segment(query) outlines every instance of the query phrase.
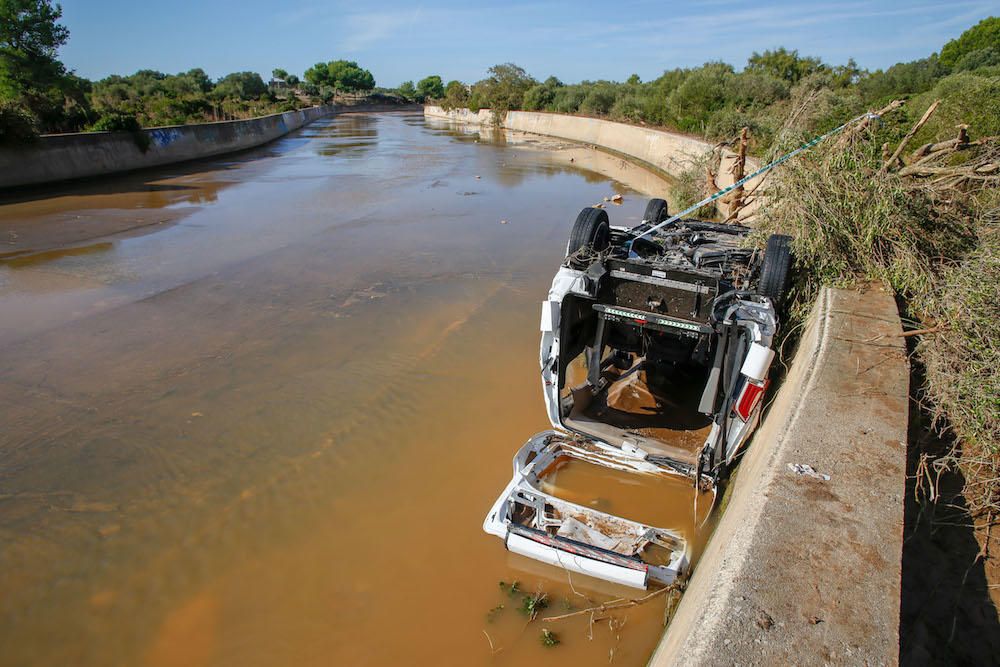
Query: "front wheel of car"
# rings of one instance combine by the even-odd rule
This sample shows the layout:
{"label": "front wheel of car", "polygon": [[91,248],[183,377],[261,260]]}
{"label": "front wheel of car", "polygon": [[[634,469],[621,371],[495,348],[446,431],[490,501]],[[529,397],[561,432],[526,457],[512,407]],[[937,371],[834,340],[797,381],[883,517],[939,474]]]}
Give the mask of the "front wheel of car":
{"label": "front wheel of car", "polygon": [[776,305],[781,303],[785,298],[787,291],[791,265],[791,237],[786,235],[771,235],[768,239],[761,269],[758,290],[759,294],[769,297]]}
{"label": "front wheel of car", "polygon": [[566,256],[572,255],[583,247],[589,247],[598,252],[605,250],[610,245],[610,226],[607,212],[602,209],[590,207],[583,209],[577,217],[570,234]]}

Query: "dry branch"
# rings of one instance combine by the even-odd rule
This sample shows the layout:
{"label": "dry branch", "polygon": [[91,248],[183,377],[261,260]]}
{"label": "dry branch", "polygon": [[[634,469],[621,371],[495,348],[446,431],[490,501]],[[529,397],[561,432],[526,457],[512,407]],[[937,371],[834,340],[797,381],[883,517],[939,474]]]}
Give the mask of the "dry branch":
{"label": "dry branch", "polygon": [[609,601],[596,606],[557,616],[546,617],[541,620],[548,622],[565,619],[586,614],[601,613],[632,607],[645,603],[670,591],[676,590],[680,590],[680,584],[675,583],[655,591],[641,598],[635,599],[620,598]]}
{"label": "dry branch", "polygon": [[904,137],[891,156],[885,162],[882,167],[882,172],[886,172],[892,164],[894,164],[902,153],[908,143],[930,118],[936,110],[942,101],[940,99],[934,101],[928,108],[919,120]]}

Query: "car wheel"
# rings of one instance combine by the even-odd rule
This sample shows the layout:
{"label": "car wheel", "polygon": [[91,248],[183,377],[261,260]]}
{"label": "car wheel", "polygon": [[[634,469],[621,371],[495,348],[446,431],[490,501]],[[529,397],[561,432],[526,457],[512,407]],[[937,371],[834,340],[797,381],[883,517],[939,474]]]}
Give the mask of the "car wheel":
{"label": "car wheel", "polygon": [[786,235],[771,235],[768,239],[761,270],[758,288],[758,293],[771,299],[776,304],[780,304],[786,295],[791,263],[791,237]]}
{"label": "car wheel", "polygon": [[664,221],[668,218],[668,207],[667,203],[664,199],[654,198],[647,203],[643,217],[643,221],[654,224]]}
{"label": "car wheel", "polygon": [[610,229],[609,220],[606,210],[589,207],[583,209],[578,216],[571,231],[567,248],[567,256],[571,255],[581,248],[588,246],[599,252],[607,248],[610,243]]}

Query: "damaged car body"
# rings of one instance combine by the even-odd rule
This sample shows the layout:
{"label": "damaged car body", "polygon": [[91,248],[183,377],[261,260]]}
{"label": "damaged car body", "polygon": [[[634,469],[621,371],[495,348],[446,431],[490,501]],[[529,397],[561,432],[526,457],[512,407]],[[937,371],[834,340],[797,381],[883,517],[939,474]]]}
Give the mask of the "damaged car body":
{"label": "damaged car body", "polygon": [[648,203],[642,224],[634,228],[612,227],[604,208],[584,208],[573,226],[565,258],[542,305],[540,360],[544,400],[553,430],[534,435],[515,455],[512,479],[489,512],[483,529],[505,540],[508,550],[563,568],[638,588],[668,584],[685,572],[691,560],[690,536],[672,528],[646,525],[549,492],[545,481],[573,460],[642,477],[667,477],[684,482],[714,501],[716,488],[757,425],[774,353],[772,343],[778,324],[776,311],[786,288],[790,264],[789,237],[772,235],[763,254],[747,246],[748,227],[685,219],[668,221],[666,201],[655,198]]}

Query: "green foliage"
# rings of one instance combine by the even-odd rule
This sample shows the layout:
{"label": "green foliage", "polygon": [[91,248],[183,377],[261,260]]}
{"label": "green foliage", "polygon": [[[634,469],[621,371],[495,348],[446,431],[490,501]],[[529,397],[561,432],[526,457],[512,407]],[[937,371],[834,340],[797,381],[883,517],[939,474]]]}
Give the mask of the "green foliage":
{"label": "green foliage", "polygon": [[976,25],[962,33],[959,37],[948,42],[941,50],[940,59],[941,63],[948,67],[956,66],[963,57],[973,52],[984,49],[1000,49],[1000,17],[989,17],[981,21]]}
{"label": "green foliage", "polygon": [[33,114],[21,104],[11,101],[0,101],[0,146],[12,146],[21,145],[35,141],[38,136],[38,127],[37,120]]}
{"label": "green foliage", "polygon": [[475,92],[479,97],[484,105],[495,113],[502,116],[508,111],[522,108],[525,92],[537,82],[528,75],[524,69],[511,63],[492,66],[488,71],[489,77],[475,84]]}
{"label": "green foliage", "polygon": [[372,90],[375,86],[375,80],[371,72],[358,66],[355,61],[337,60],[329,63],[328,67],[333,84],[337,90],[351,92],[355,92]]}
{"label": "green foliage", "polygon": [[289,74],[287,71],[281,68],[276,68],[272,70],[272,78],[277,79],[283,80],[287,81]]}
{"label": "green foliage", "polygon": [[257,99],[266,94],[268,89],[259,73],[246,71],[229,74],[218,81],[213,92],[216,98],[233,98],[241,100]]}
{"label": "green foliage", "polygon": [[955,71],[967,71],[976,70],[982,68],[1000,65],[1000,47],[990,47],[968,52],[961,57],[957,62],[954,68]]}
{"label": "green foliage", "polygon": [[57,23],[62,14],[61,6],[52,4],[51,0],[1,0],[0,5],[0,97],[10,99],[19,97],[31,89],[42,90],[59,84],[66,72],[64,66],[57,58],[57,49],[68,41],[69,33],[65,27]]}
{"label": "green foliage", "polygon": [[117,132],[121,131],[136,132],[142,129],[140,124],[135,115],[121,112],[110,112],[102,115],[90,128],[90,131],[97,132]]}
{"label": "green foliage", "polygon": [[338,92],[352,92],[369,91],[375,88],[375,79],[369,71],[360,67],[355,61],[338,60],[325,63],[318,63],[305,72],[305,79],[318,87],[328,86]]}
{"label": "green foliage", "polygon": [[548,606],[547,594],[540,592],[530,595],[526,595],[522,597],[522,602],[519,611],[523,614],[529,617],[530,620],[534,620],[539,613]]}
{"label": "green foliage", "polygon": [[444,98],[441,103],[442,107],[447,110],[451,109],[464,107],[468,103],[469,93],[467,87],[461,81],[453,80],[448,82],[445,88]]}
{"label": "green foliage", "polygon": [[943,65],[935,55],[930,57],[907,63],[897,63],[884,72],[878,71],[861,78],[858,85],[863,97],[875,104],[887,102],[892,98],[925,92],[934,86],[937,80],[948,73],[948,68]]}
{"label": "green foliage", "polygon": [[542,629],[541,634],[541,641],[544,646],[549,647],[554,647],[561,643],[561,641],[555,633],[547,629]]}
{"label": "green foliage", "polygon": [[774,50],[767,50],[762,53],[754,52],[748,60],[747,71],[762,73],[793,84],[810,74],[826,68],[818,58],[810,57],[800,57],[797,50],[788,50],[782,47]]}
{"label": "green foliage", "polygon": [[404,81],[396,90],[397,94],[409,100],[415,100],[417,95],[417,91],[412,81]]}
{"label": "green foliage", "polygon": [[429,100],[438,100],[444,97],[445,93],[445,89],[440,76],[432,75],[420,80],[417,85],[419,101]]}
{"label": "green foliage", "polygon": [[909,106],[910,115],[919,116],[935,99],[940,99],[941,103],[935,113],[915,138],[914,143],[933,141],[940,137],[950,138],[956,134],[956,125],[967,124],[972,137],[993,136],[1000,135],[1000,76],[988,74],[987,70],[980,69],[972,72],[962,72],[941,79],[933,89],[915,98]]}
{"label": "green foliage", "polygon": [[734,77],[733,67],[724,63],[710,63],[691,72],[679,86],[672,92],[669,98],[670,112],[677,127],[683,131],[703,132],[710,116],[725,107],[728,91]]}

